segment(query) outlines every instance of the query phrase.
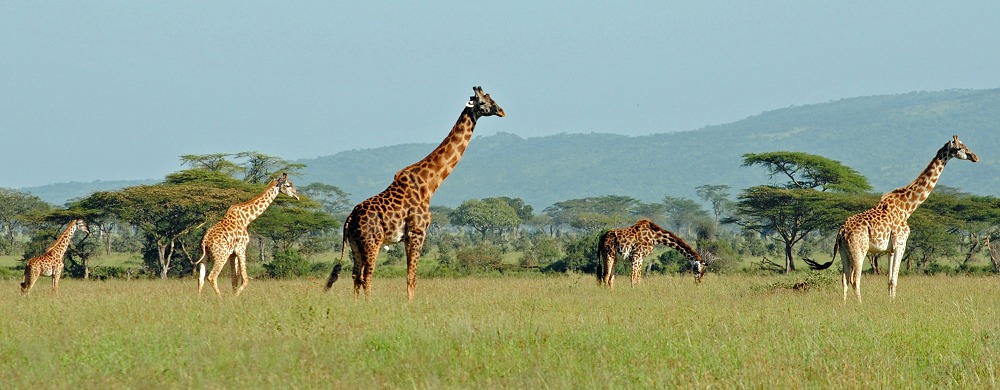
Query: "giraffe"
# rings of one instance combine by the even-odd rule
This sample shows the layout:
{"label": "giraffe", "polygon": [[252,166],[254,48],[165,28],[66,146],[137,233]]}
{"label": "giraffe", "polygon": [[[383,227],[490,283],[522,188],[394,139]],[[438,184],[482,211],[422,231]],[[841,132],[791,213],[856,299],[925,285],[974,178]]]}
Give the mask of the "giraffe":
{"label": "giraffe", "polygon": [[[414,298],[416,283],[416,268],[424,242],[427,228],[431,222],[430,201],[433,194],[458,164],[470,141],[478,119],[484,116],[505,116],[504,110],[477,86],[451,131],[439,145],[423,159],[397,172],[393,180],[384,191],[359,203],[344,221],[341,263],[348,244],[351,249],[355,299],[363,288],[366,297],[369,297],[376,258],[382,245],[404,241],[407,260],[407,297],[411,302]],[[326,285],[326,290],[330,289],[338,277],[342,264],[337,264],[331,272]]]}
{"label": "giraffe", "polygon": [[232,205],[221,220],[206,231],[201,244],[202,255],[194,264],[199,269],[198,287],[200,295],[206,278],[204,261],[207,255],[211,256],[213,267],[207,278],[209,283],[218,295],[222,296],[217,284],[217,279],[229,259],[233,259],[233,272],[232,281],[236,296],[240,295],[248,283],[249,279],[246,268],[246,251],[250,238],[247,229],[250,223],[260,216],[277,197],[280,192],[299,200],[295,187],[287,178],[287,173],[283,173],[281,177],[271,181],[267,188],[258,196],[246,202]]}
{"label": "giraffe", "polygon": [[663,245],[673,248],[688,258],[693,268],[696,283],[700,283],[707,267],[702,257],[677,235],[661,227],[647,219],[642,219],[629,227],[609,230],[600,236],[598,250],[599,261],[597,278],[599,284],[613,288],[614,278],[614,265],[617,259],[631,259],[632,264],[631,281],[633,287],[640,282],[643,258],[651,253],[655,245]]}
{"label": "giraffe", "polygon": [[[927,198],[934,188],[947,162],[952,158],[976,162],[980,159],[960,141],[956,134],[952,140],[948,142],[939,150],[929,164],[913,182],[908,185],[884,194],[877,205],[866,211],[849,217],[838,231],[833,253],[834,259],[839,251],[843,265],[842,277],[843,299],[847,299],[848,285],[852,287],[859,303],[861,302],[860,280],[863,262],[868,253],[889,253],[887,274],[888,278],[888,289],[890,298],[895,299],[899,270],[909,233],[908,218]],[[834,260],[821,265],[814,262],[808,265],[814,269],[825,269],[830,267]]]}
{"label": "giraffe", "polygon": [[21,292],[25,294],[29,293],[31,289],[41,275],[52,277],[53,292],[58,294],[58,286],[64,266],[63,258],[71,242],[75,232],[79,229],[89,234],[89,230],[84,220],[80,219],[72,220],[51,246],[47,248],[44,254],[32,258],[27,261],[25,265],[24,278],[20,286]]}

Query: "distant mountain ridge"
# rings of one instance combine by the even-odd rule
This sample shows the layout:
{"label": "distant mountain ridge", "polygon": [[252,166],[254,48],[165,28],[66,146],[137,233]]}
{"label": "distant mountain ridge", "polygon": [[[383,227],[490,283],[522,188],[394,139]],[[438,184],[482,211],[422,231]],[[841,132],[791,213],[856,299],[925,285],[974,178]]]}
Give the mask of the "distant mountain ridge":
{"label": "distant mountain ridge", "polygon": [[[432,204],[455,206],[468,199],[501,196],[519,197],[540,209],[562,200],[611,194],[626,195],[648,202],[662,200],[665,195],[696,198],[695,187],[706,184],[728,184],[734,197],[742,188],[771,182],[760,167],[740,167],[744,153],[784,150],[813,153],[837,160],[865,174],[879,193],[909,184],[931,160],[938,149],[956,133],[982,160],[976,164],[958,160],[950,163],[939,183],[982,195],[1000,195],[1000,167],[995,156],[1000,156],[1000,137],[996,136],[1000,121],[1000,89],[982,90],[954,90],[852,98],[770,111],[732,123],[683,132],[633,137],[609,134],[563,134],[525,139],[508,133],[473,138],[460,164],[433,197]],[[388,185],[397,170],[419,160],[437,146],[436,142],[340,152],[334,155],[296,161],[307,165],[303,182],[320,181],[335,184],[351,194],[356,202],[381,191]],[[446,135],[447,125],[442,126],[441,138]]]}
{"label": "distant mountain ridge", "polygon": [[[613,134],[565,134],[526,138],[509,133],[474,137],[460,163],[431,200],[434,205],[456,206],[467,199],[501,196],[520,197],[540,210],[561,200],[604,195],[626,195],[648,202],[663,200],[664,195],[696,199],[695,187],[706,184],[728,184],[734,197],[743,188],[772,182],[760,167],[741,167],[743,153],[784,150],[811,153],[837,160],[865,175],[879,193],[909,184],[929,162],[937,150],[956,133],[981,159],[977,164],[954,160],[946,169],[939,183],[977,194],[1000,196],[1000,137],[996,136],[1000,121],[1000,89],[981,90],[953,90],[850,98],[824,103],[778,109],[731,123],[682,132],[633,137]],[[350,193],[356,203],[383,190],[400,169],[426,156],[441,140],[437,139],[427,143],[397,145],[371,149],[346,151],[327,156],[294,161],[306,165],[302,177],[294,179],[297,185],[319,182],[333,184]],[[40,196],[42,186],[30,191],[52,203],[55,196]],[[58,196],[83,197],[90,192],[64,193]],[[446,135],[451,123],[442,123],[440,139]]]}
{"label": "distant mountain ridge", "polygon": [[107,181],[99,180],[91,182],[74,182],[50,184],[41,186],[20,188],[20,190],[37,196],[44,201],[56,205],[63,205],[72,199],[85,197],[92,193],[100,191],[112,191],[131,186],[154,184],[162,180],[150,179],[143,180],[129,180]]}

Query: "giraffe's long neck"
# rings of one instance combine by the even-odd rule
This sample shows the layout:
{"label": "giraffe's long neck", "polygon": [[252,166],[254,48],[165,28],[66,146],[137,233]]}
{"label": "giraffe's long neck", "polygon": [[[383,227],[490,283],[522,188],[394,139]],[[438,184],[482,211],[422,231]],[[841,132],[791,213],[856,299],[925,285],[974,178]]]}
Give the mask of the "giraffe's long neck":
{"label": "giraffe's long neck", "polygon": [[73,220],[69,225],[60,235],[54,243],[47,249],[46,253],[53,255],[58,258],[62,258],[70,244],[73,236],[77,228],[77,221]]}
{"label": "giraffe's long neck", "polygon": [[692,261],[703,262],[699,254],[677,235],[650,222],[650,230],[652,231],[654,240],[657,244],[667,246],[676,250]]}
{"label": "giraffe's long neck", "polygon": [[433,194],[440,185],[451,173],[462,157],[472,137],[477,120],[472,108],[466,107],[445,139],[429,154],[423,159],[411,165],[406,169],[423,178],[429,193]]}
{"label": "giraffe's long neck", "polygon": [[908,215],[912,214],[928,197],[934,188],[945,166],[950,158],[943,148],[914,181],[905,187],[900,189],[900,197],[903,202],[901,209]]}
{"label": "giraffe's long neck", "polygon": [[277,197],[280,191],[277,179],[268,186],[266,190],[256,197],[246,202],[232,206],[227,214],[236,214],[232,216],[243,222],[244,227],[248,226],[250,223],[264,213]]}

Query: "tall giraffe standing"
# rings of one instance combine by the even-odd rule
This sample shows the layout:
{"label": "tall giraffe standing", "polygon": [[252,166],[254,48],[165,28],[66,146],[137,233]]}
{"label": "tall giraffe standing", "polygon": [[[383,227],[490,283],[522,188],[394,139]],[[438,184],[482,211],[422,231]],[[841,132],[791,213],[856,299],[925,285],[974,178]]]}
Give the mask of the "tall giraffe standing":
{"label": "tall giraffe standing", "polygon": [[221,220],[206,231],[201,244],[202,256],[194,263],[199,269],[198,290],[200,295],[203,288],[205,279],[205,265],[203,261],[208,254],[212,257],[213,267],[207,278],[217,295],[222,296],[217,284],[217,279],[229,259],[233,258],[233,286],[237,296],[241,293],[248,283],[249,279],[246,268],[246,250],[250,240],[248,226],[266,210],[277,197],[280,192],[298,200],[299,197],[292,183],[287,178],[286,172],[280,178],[274,179],[262,193],[249,201],[231,206]]}
{"label": "tall giraffe standing", "polygon": [[689,259],[692,266],[696,283],[700,282],[707,268],[701,256],[677,235],[661,227],[647,219],[641,219],[632,226],[623,228],[610,230],[601,235],[598,246],[599,265],[597,277],[598,283],[613,288],[614,278],[614,266],[617,259],[632,259],[631,283],[633,287],[640,282],[643,259],[652,252],[655,245],[664,245],[676,250]]}
{"label": "tall giraffe standing", "polygon": [[[859,303],[861,301],[860,280],[863,262],[868,252],[881,253],[889,253],[888,286],[890,297],[894,299],[900,266],[909,233],[908,218],[927,198],[934,188],[947,162],[952,158],[976,162],[980,159],[962,143],[956,134],[952,140],[946,143],[917,178],[907,186],[892,191],[883,195],[876,206],[864,212],[849,217],[838,231],[833,253],[833,257],[840,253],[843,265],[842,280],[844,301],[847,296],[848,284],[852,287]],[[821,265],[812,262],[808,265],[814,269],[826,269],[832,265],[832,261]]]}
{"label": "tall giraffe standing", "polygon": [[69,224],[50,247],[41,255],[32,258],[27,261],[25,265],[24,278],[20,286],[21,292],[27,294],[31,289],[41,275],[52,277],[53,292],[58,294],[58,286],[64,266],[63,258],[71,242],[75,232],[79,229],[89,234],[89,230],[83,219],[77,219],[70,222]]}
{"label": "tall giraffe standing", "polygon": [[[344,223],[344,244],[341,261],[348,242],[351,248],[353,263],[354,292],[357,299],[361,288],[369,296],[376,259],[381,245],[405,241],[407,261],[407,296],[410,301],[414,298],[416,283],[416,268],[424,242],[427,228],[431,222],[430,203],[431,196],[457,165],[471,139],[477,120],[484,116],[505,116],[505,111],[477,86],[451,131],[438,147],[423,159],[397,172],[391,184],[381,193],[365,200],[355,207]],[[342,266],[338,263],[332,271],[326,285],[327,291],[337,279]]]}

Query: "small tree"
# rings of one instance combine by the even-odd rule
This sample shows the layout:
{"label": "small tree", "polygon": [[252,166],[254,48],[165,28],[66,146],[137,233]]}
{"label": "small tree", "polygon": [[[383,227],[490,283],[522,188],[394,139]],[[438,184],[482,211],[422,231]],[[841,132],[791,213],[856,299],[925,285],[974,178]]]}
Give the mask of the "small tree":
{"label": "small tree", "polygon": [[757,186],[746,189],[740,194],[735,216],[724,221],[741,226],[744,230],[757,232],[763,235],[777,234],[784,243],[785,273],[795,271],[793,247],[811,233],[823,230],[831,230],[850,214],[846,212],[854,209],[855,200],[822,193],[828,189],[836,193],[858,193],[871,189],[866,179],[855,171],[833,160],[818,156],[794,152],[774,152],[759,154],[745,154],[743,166],[763,165],[772,176],[782,175],[790,179],[783,187],[773,186]]}
{"label": "small tree", "polygon": [[486,240],[487,233],[492,231],[499,233],[506,229],[511,229],[523,223],[516,211],[506,200],[499,198],[488,198],[481,200],[468,200],[464,202],[450,214],[450,219],[453,224],[470,227],[480,233],[482,240]]}
{"label": "small tree", "polygon": [[0,188],[0,230],[3,234],[4,240],[0,242],[0,253],[7,254],[11,254],[15,247],[17,233],[26,227],[25,222],[25,216],[36,214],[44,214],[52,207],[37,197],[24,192],[10,189]]}

